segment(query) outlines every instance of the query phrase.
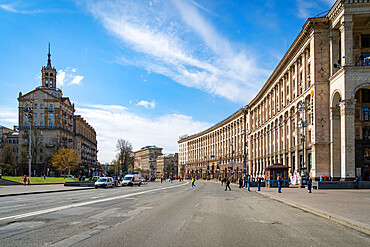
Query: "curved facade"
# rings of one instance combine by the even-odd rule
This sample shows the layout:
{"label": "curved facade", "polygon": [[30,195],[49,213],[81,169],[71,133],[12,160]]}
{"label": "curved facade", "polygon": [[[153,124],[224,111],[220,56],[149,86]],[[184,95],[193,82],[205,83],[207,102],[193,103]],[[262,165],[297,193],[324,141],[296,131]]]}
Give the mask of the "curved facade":
{"label": "curved facade", "polygon": [[370,0],[337,0],[330,11],[325,16],[307,19],[300,33],[258,94],[247,106],[223,121],[207,130],[179,141],[179,171],[186,175],[190,173],[227,176],[237,170],[237,176],[241,176],[240,172],[245,167],[246,172],[254,176],[264,175],[266,167],[275,163],[281,163],[290,167],[290,172],[305,172],[316,178],[327,176],[333,179],[351,180],[357,175],[361,175],[364,179],[369,180],[370,150],[370,23]]}

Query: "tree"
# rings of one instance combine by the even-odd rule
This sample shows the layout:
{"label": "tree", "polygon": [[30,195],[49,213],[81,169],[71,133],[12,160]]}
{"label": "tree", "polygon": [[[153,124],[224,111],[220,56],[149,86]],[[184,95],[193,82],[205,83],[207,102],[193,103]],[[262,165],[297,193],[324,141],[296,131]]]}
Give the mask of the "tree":
{"label": "tree", "polygon": [[16,168],[16,159],[14,153],[12,152],[12,148],[10,145],[6,144],[5,144],[3,148],[2,152],[0,152],[0,162],[3,172],[6,171],[6,173],[10,173],[12,171]]}
{"label": "tree", "polygon": [[118,152],[117,157],[117,162],[121,170],[124,172],[128,171],[128,170],[132,164],[133,164],[134,160],[133,154],[132,147],[131,143],[129,141],[122,139],[118,139],[117,142],[116,147]]}
{"label": "tree", "polygon": [[61,148],[56,152],[52,158],[52,166],[58,171],[62,171],[65,175],[68,171],[75,170],[78,168],[79,156],[78,158],[76,150],[67,148]]}

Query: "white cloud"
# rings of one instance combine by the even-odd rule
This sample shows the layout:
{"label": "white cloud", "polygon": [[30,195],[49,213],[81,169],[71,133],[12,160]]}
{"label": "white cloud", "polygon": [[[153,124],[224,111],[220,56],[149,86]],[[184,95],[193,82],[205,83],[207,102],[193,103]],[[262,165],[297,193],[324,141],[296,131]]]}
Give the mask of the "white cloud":
{"label": "white cloud", "polygon": [[93,126],[97,132],[99,161],[103,163],[108,162],[115,158],[116,150],[115,144],[119,138],[125,139],[132,143],[135,151],[146,145],[155,145],[164,148],[163,152],[170,153],[178,152],[178,146],[177,142],[179,136],[186,133],[191,134],[199,132],[211,126],[211,124],[193,120],[191,117],[179,114],[169,114],[153,118],[143,117],[131,112],[122,106],[112,105],[82,105],[76,107],[76,114],[80,114],[87,120],[89,124]]}
{"label": "white cloud", "polygon": [[145,5],[133,0],[121,1],[112,1],[87,1],[86,5],[88,9],[103,25],[109,32],[121,41],[123,46],[136,52],[128,59],[120,57],[119,63],[138,66],[152,72],[164,75],[183,85],[196,88],[218,96],[226,98],[235,102],[248,103],[268,77],[270,71],[260,68],[255,60],[252,52],[248,51],[239,44],[232,43],[220,34],[214,25],[205,19],[199,12],[199,8],[205,10],[206,8],[194,2],[173,0],[174,1],[153,1],[151,6]]}
{"label": "white cloud", "polygon": [[79,85],[83,79],[85,77],[83,76],[75,74],[77,73],[77,69],[76,68],[70,69],[68,66],[67,68],[63,70],[64,69],[59,70],[57,74],[57,84],[58,86],[71,85]]}
{"label": "white cloud", "polygon": [[17,113],[18,108],[16,107],[6,107],[0,106],[0,121],[1,125],[6,126],[4,127],[12,128],[13,125],[18,125],[18,111]]}
{"label": "white cloud", "polygon": [[154,100],[152,101],[151,102],[142,100],[142,101],[139,102],[135,105],[142,106],[143,106],[148,109],[152,109],[155,108],[156,103],[155,102]]}

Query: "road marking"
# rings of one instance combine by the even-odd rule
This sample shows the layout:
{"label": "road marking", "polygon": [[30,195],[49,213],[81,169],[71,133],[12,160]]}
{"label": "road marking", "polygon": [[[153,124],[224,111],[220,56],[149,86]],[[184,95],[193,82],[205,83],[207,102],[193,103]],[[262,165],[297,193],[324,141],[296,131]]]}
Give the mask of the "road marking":
{"label": "road marking", "polygon": [[183,186],[189,183],[188,181],[187,183],[173,186],[164,188],[159,188],[145,191],[137,192],[129,194],[116,197],[102,199],[90,202],[86,202],[78,203],[72,205],[68,205],[54,208],[37,211],[23,214],[16,215],[0,218],[0,221],[2,221],[10,219],[17,219],[34,216],[58,211],[66,209],[78,207],[107,201],[131,197],[148,193],[161,190]]}
{"label": "road marking", "polygon": [[199,202],[198,205],[197,203],[195,207],[197,208],[199,206]]}

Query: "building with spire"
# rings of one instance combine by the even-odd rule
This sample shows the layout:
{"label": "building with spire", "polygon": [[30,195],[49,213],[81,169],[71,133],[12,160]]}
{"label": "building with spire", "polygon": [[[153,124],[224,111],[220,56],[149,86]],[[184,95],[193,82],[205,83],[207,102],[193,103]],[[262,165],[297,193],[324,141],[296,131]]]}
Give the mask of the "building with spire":
{"label": "building with spire", "polygon": [[18,113],[19,146],[18,161],[21,172],[25,173],[28,166],[29,139],[31,139],[32,172],[38,175],[47,174],[52,170],[51,163],[51,158],[56,151],[60,148],[72,148],[76,150],[80,158],[80,173],[87,173],[92,170],[97,168],[97,146],[96,133],[93,127],[88,124],[80,115],[75,115],[75,107],[68,97],[64,97],[62,91],[56,87],[57,77],[57,73],[56,68],[51,66],[50,42],[49,47],[47,65],[42,67],[41,71],[42,75],[41,86],[37,87],[33,90],[25,94],[19,93],[18,102],[19,102]]}

